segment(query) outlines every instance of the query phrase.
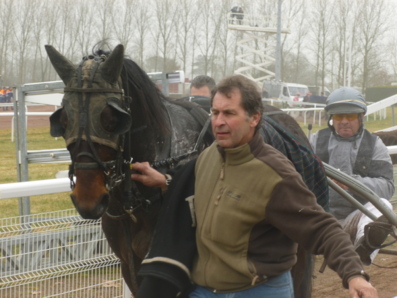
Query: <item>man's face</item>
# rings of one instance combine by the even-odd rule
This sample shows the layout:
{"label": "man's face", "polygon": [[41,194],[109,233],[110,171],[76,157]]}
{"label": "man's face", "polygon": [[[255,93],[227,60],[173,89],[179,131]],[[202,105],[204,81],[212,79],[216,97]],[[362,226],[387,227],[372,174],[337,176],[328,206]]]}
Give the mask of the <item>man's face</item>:
{"label": "man's face", "polygon": [[208,86],[204,86],[200,88],[191,87],[190,94],[192,96],[202,96],[211,98],[211,92]]}
{"label": "man's face", "polygon": [[353,113],[351,114],[341,114],[333,115],[332,119],[333,121],[333,127],[334,127],[337,134],[344,138],[348,138],[354,136],[358,131],[360,127],[360,118],[359,120],[361,114]]}
{"label": "man's face", "polygon": [[212,102],[211,117],[212,127],[215,138],[220,146],[226,148],[232,148],[240,146],[251,140],[255,132],[255,128],[258,124],[260,119],[259,113],[249,117],[243,108],[241,102],[241,93],[239,89],[234,88],[227,98],[226,94],[216,93]]}

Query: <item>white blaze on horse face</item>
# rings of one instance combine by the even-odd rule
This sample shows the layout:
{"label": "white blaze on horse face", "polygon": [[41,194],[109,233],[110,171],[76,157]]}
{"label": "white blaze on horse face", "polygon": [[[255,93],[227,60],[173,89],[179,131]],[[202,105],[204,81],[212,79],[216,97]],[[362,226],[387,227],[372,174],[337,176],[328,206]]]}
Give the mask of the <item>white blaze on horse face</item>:
{"label": "white blaze on horse face", "polygon": [[240,146],[251,140],[255,132],[255,128],[258,124],[260,118],[258,114],[248,117],[246,112],[242,106],[241,101],[241,93],[239,89],[235,88],[227,96],[218,92],[215,94],[212,105],[212,110],[211,119],[213,132],[217,142],[221,147],[228,148],[232,148]]}

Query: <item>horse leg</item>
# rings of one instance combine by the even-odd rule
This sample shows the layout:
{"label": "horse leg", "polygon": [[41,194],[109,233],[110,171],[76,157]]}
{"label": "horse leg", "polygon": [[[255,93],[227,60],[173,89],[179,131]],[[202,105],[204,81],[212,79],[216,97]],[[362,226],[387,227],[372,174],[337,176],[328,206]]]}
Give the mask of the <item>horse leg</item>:
{"label": "horse leg", "polygon": [[137,271],[136,266],[137,258],[134,253],[132,247],[132,227],[133,223],[129,216],[124,216],[116,218],[117,219],[111,217],[105,213],[102,217],[102,228],[112,250],[121,261],[121,268],[123,277],[132,294],[136,294],[138,287],[138,283],[136,275]]}
{"label": "horse leg", "polygon": [[311,298],[312,286],[312,276],[314,265],[313,257],[310,253],[305,251],[299,244],[297,254],[297,263],[293,267],[291,271],[293,282],[295,298]]}

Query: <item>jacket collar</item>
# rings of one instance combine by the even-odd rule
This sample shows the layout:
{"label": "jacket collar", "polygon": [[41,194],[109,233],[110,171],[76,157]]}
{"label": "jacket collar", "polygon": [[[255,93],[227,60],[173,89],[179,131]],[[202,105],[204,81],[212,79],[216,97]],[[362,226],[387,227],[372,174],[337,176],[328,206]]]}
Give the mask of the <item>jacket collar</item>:
{"label": "jacket collar", "polygon": [[255,149],[259,146],[264,143],[262,135],[257,130],[252,139],[247,143],[235,148],[223,148],[217,144],[217,148],[223,159],[223,161],[231,165],[237,165],[248,162],[254,158],[254,154],[253,153]]}

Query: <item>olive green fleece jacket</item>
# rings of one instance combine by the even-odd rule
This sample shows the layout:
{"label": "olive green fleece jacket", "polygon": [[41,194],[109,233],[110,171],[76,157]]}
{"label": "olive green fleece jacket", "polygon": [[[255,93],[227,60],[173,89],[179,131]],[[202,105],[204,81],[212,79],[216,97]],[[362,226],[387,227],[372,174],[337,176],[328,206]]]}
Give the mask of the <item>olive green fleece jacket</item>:
{"label": "olive green fleece jacket", "polygon": [[232,292],[249,288],[291,269],[296,261],[297,242],[312,253],[324,255],[330,268],[336,271],[343,280],[343,285],[347,288],[349,279],[360,274],[363,270],[359,257],[355,252],[348,235],[333,216],[325,212],[316,202],[315,196],[308,189],[291,162],[282,154],[271,146],[264,143],[260,134],[256,133],[251,142],[236,148],[224,149],[217,146],[216,142],[204,151],[197,160],[195,171],[196,176],[194,205],[197,222],[196,237],[198,252],[192,271],[192,279],[197,284],[219,292]]}

